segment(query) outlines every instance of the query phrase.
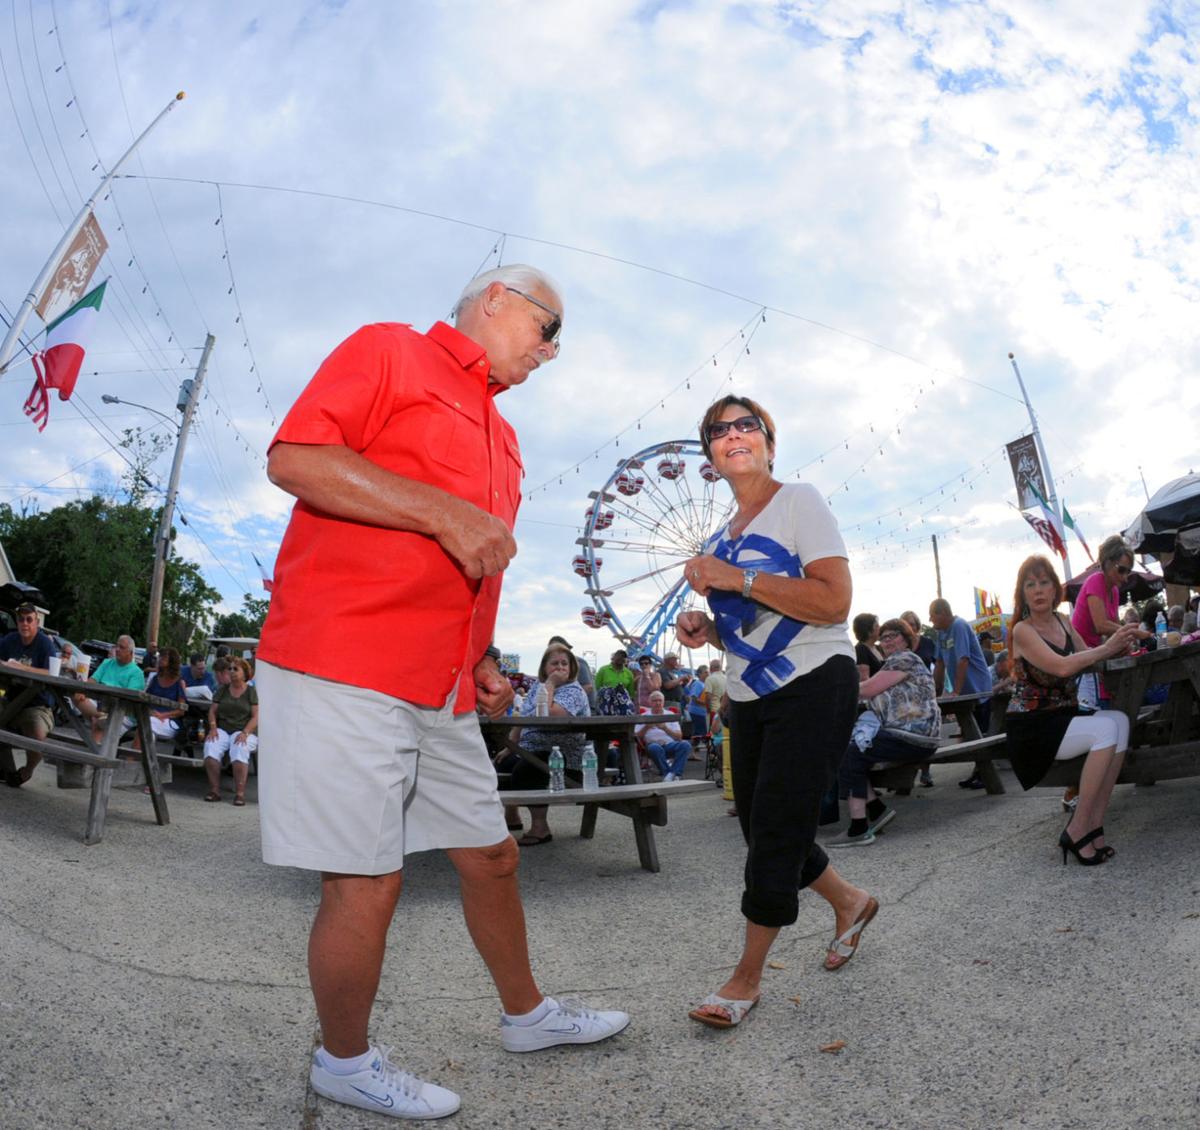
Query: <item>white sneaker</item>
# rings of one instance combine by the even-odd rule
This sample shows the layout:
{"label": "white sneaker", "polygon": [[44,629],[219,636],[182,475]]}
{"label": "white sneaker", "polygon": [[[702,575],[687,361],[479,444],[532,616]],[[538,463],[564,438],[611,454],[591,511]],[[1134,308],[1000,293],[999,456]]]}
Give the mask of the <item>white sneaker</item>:
{"label": "white sneaker", "polygon": [[663,783],[668,783],[673,781],[677,778],[673,772],[668,772],[663,778]]}
{"label": "white sneaker", "polygon": [[390,1061],[391,1048],[372,1045],[373,1058],[367,1067],[357,1072],[345,1075],[333,1073],[324,1066],[318,1053],[314,1053],[310,1073],[310,1082],[315,1093],[335,1101],[399,1118],[433,1119],[447,1116],[459,1110],[461,1100],[457,1094],[401,1070]]}
{"label": "white sneaker", "polygon": [[546,997],[550,1009],[540,1022],[526,1026],[516,1025],[502,1016],[501,1033],[503,1047],[509,1052],[529,1052],[565,1044],[583,1044],[601,1041],[622,1031],[630,1023],[630,1015],[621,1011],[596,1011],[588,1008],[578,999],[564,999],[560,1002],[552,998]]}

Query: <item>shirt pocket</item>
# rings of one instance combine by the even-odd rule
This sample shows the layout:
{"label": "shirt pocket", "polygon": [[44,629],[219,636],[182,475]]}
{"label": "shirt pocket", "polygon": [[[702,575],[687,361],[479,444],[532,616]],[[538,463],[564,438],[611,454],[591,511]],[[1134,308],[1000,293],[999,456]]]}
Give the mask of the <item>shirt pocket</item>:
{"label": "shirt pocket", "polygon": [[429,387],[428,392],[428,415],[423,427],[423,437],[426,454],[434,463],[465,475],[474,475],[486,471],[487,460],[486,430],[481,406],[441,388]]}
{"label": "shirt pocket", "polygon": [[515,511],[519,504],[524,474],[523,465],[518,447],[515,441],[505,437],[504,442],[504,470],[510,506]]}

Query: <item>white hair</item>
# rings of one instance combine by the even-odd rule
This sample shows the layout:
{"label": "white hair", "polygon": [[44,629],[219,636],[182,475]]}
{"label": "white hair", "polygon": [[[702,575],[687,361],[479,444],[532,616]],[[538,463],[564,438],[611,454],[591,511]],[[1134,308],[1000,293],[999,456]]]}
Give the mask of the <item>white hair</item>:
{"label": "white hair", "polygon": [[496,282],[524,291],[539,289],[548,290],[561,300],[561,291],[555,282],[544,272],[534,267],[523,264],[510,264],[481,273],[474,277],[464,288],[452,312],[457,317],[468,303],[479,297],[489,286]]}
{"label": "white hair", "polygon": [[127,643],[127,645],[131,650],[135,648],[135,643],[133,637],[127,634],[123,634],[117,637],[117,644]]}

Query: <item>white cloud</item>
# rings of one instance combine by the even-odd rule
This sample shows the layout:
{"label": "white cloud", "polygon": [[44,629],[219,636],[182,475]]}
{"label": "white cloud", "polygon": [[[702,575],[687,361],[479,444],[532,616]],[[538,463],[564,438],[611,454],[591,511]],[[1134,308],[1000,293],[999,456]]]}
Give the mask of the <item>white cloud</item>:
{"label": "white cloud", "polygon": [[[501,624],[506,643],[532,656],[552,630],[602,641],[577,624],[582,586],[568,569],[587,496],[634,445],[689,435],[711,392],[731,386],[760,398],[780,421],[779,469],[803,471],[829,493],[853,546],[871,529],[895,530],[889,559],[855,550],[857,598],[883,612],[898,604],[924,609],[933,584],[927,534],[898,520],[927,510],[927,529],[976,524],[943,535],[943,588],[961,606],[975,584],[1005,592],[1019,558],[1039,545],[1007,505],[1012,485],[997,449],[1028,426],[1005,354],[1017,352],[1066,494],[1094,544],[1137,512],[1140,463],[1152,489],[1195,461],[1182,421],[1199,409],[1197,322],[1195,13],[1143,4],[726,4],[713,1],[655,7],[628,3],[276,6],[252,17],[230,4],[114,8],[119,87],[103,5],[60,3],[58,36],[46,37],[50,14],[37,8],[2,49],[17,108],[0,104],[0,163],[10,230],[0,295],[13,308],[74,208],[71,177],[91,185],[93,156],[53,50],[62,44],[92,139],[110,162],[131,136],[143,126],[182,84],[189,95],[147,141],[134,173],[302,188],[460,217],[491,231],[335,199],[225,187],[220,227],[214,187],[152,182],[126,181],[116,187],[126,232],[109,202],[101,208],[116,285],[94,355],[104,376],[81,380],[81,396],[98,408],[102,390],[170,412],[206,329],[218,342],[185,471],[182,505],[213,550],[180,540],[235,603],[240,583],[257,582],[249,552],[271,561],[289,508],[225,420],[261,455],[273,430],[258,382],[281,415],[323,357],[360,323],[388,318],[423,326],[444,315],[462,284],[506,230],[504,257],[543,264],[566,289],[567,327],[561,360],[503,401],[521,436],[530,487],[600,449],[579,473],[526,501]],[[102,450],[101,440],[64,405],[41,438],[20,417],[29,367],[0,380],[0,482],[10,499]],[[726,294],[519,235],[592,249],[708,283]],[[812,320],[770,312],[750,344],[720,345],[752,317],[759,302]],[[108,455],[60,482],[87,486],[96,470],[121,473]],[[229,293],[227,238],[241,307]],[[131,267],[129,235],[151,289]],[[114,407],[114,429],[139,423]],[[691,389],[671,390],[699,365]]]}

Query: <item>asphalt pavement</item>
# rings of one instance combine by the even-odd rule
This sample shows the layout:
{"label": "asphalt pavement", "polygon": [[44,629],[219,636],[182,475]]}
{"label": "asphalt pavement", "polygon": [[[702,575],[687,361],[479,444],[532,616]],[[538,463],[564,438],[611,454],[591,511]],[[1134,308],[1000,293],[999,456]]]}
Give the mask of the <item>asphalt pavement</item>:
{"label": "asphalt pavement", "polygon": [[[544,991],[632,1012],[630,1029],[606,1043],[517,1056],[500,1049],[496,995],[462,924],[453,869],[440,854],[412,858],[371,1027],[405,1066],[463,1094],[463,1108],[445,1124],[453,1127],[876,1128],[1192,1128],[1200,1126],[1200,865],[1200,780],[1118,789],[1105,826],[1118,856],[1104,867],[1063,866],[1055,841],[1065,821],[1054,790],[1021,791],[1008,772],[1004,797],[957,789],[963,766],[935,767],[936,787],[894,800],[899,816],[873,845],[838,852],[834,866],[882,901],[856,957],[837,974],[819,968],[834,920],[819,896],[803,894],[799,921],[780,935],[759,1006],[738,1029],[718,1033],[687,1020],[687,1010],[723,982],[737,954],[744,925],[738,910],[744,846],[719,794],[676,798],[658,840],[661,874],[640,871],[628,820],[601,812],[594,840],[579,840],[576,812],[552,809],[553,843],[523,850],[521,876],[535,971]],[[305,972],[305,945],[318,894],[315,875],[261,864],[253,781],[247,808],[203,803],[203,775],[178,769],[169,791],[172,823],[158,828],[141,789],[114,791],[104,842],[83,846],[87,792],[56,790],[52,771],[42,768],[23,790],[0,790],[0,1126],[3,1130],[179,1127],[187,1130],[383,1128],[390,1120],[318,1099],[307,1089],[307,1061],[319,1036]]]}

